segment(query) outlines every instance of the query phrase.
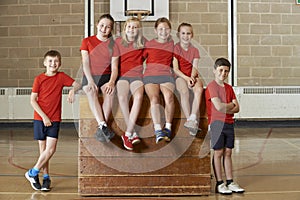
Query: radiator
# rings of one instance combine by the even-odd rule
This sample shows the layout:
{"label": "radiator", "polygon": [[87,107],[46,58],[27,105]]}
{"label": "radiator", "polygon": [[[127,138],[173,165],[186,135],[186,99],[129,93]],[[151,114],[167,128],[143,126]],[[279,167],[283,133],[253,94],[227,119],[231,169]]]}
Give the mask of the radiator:
{"label": "radiator", "polygon": [[[33,119],[33,109],[30,103],[31,88],[0,88],[0,102],[1,100],[0,109],[0,119],[18,120],[22,120]],[[69,91],[69,88],[63,88],[62,105],[62,119],[70,120],[73,119],[79,119],[79,99],[77,94],[75,103],[71,104],[67,103],[67,95]]]}
{"label": "radiator", "polygon": [[265,118],[289,119],[300,118],[300,87],[235,87],[234,89],[238,100],[240,104],[240,112],[235,115],[235,118],[240,119],[256,118],[260,119]]}
{"label": "radiator", "polygon": [[[235,115],[235,119],[263,119],[261,118],[279,119],[283,118],[292,119],[300,118],[300,87],[234,87],[235,92],[240,105],[240,112]],[[0,88],[0,119],[10,119],[14,120],[31,119],[33,118],[33,110],[30,104],[30,98],[31,88]],[[62,106],[62,119],[70,120],[75,119],[75,120],[79,119],[79,95],[76,95],[76,100],[74,104],[70,104],[66,101],[69,88],[63,89]]]}

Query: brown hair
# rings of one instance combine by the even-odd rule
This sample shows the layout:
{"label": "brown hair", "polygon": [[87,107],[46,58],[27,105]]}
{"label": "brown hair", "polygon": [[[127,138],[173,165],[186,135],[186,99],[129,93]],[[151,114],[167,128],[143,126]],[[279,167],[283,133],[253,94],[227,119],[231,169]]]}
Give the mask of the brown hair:
{"label": "brown hair", "polygon": [[61,54],[56,50],[49,50],[49,51],[45,53],[44,58],[45,61],[46,57],[49,57],[47,56],[52,57],[58,57],[60,64],[61,62]]}
{"label": "brown hair", "polygon": [[[98,23],[103,19],[105,18],[110,20],[112,24],[112,29],[113,31],[114,23],[114,18],[109,14],[104,14],[100,16],[97,22]],[[109,52],[112,54],[114,43],[114,41],[113,36],[111,31],[109,35],[110,36],[108,36],[110,40],[109,47],[108,45],[109,49]]]}

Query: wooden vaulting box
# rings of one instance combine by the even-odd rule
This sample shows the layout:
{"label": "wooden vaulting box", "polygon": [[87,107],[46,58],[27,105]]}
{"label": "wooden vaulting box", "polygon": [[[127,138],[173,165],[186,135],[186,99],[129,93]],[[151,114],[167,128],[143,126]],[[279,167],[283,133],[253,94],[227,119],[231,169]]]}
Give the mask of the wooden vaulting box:
{"label": "wooden vaulting box", "polygon": [[143,104],[138,118],[136,130],[142,139],[141,143],[134,146],[134,151],[128,151],[123,147],[121,136],[124,132],[126,126],[116,98],[114,105],[112,118],[109,123],[116,135],[109,143],[101,143],[95,139],[95,133],[97,129],[97,124],[90,110],[87,99],[85,95],[81,95],[80,100],[79,143],[79,175],[78,188],[80,196],[157,196],[202,195],[206,195],[210,194],[211,188],[211,174],[209,149],[206,145],[206,152],[205,156],[199,157],[199,152],[205,149],[204,139],[207,132],[207,121],[204,96],[202,99],[201,106],[200,127],[203,131],[195,137],[190,136],[187,129],[183,125],[186,120],[180,108],[178,98],[175,98],[175,112],[172,129],[173,135],[171,142],[160,141],[157,145],[155,142],[154,131],[151,117],[149,112],[150,104],[148,97],[144,96]]}

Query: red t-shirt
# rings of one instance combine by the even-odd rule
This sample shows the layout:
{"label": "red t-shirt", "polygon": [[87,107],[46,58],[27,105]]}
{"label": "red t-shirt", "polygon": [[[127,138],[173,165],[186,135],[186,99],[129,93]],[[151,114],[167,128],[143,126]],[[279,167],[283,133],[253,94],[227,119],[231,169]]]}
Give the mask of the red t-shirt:
{"label": "red t-shirt", "polygon": [[109,49],[110,39],[104,42],[100,40],[95,35],[83,39],[82,42],[82,46],[81,44],[80,50],[84,50],[88,51],[90,60],[90,65],[91,73],[92,75],[96,75],[111,74],[111,57],[112,53],[110,53]]}
{"label": "red t-shirt", "polygon": [[[64,86],[72,86],[74,80],[63,72],[58,72],[56,75],[52,76],[46,76],[44,73],[37,76],[34,80],[32,91],[34,93],[38,93],[38,97],[37,102],[45,114],[49,117],[51,121],[56,122],[62,121],[61,120],[61,113],[62,107],[61,109],[62,99],[62,90]],[[34,112],[34,119],[37,120],[42,120],[41,116],[35,111]]]}
{"label": "red t-shirt", "polygon": [[173,40],[170,41],[165,43],[161,43],[157,42],[154,38],[148,42],[146,42],[146,47],[144,50],[144,56],[147,60],[146,61],[146,68],[144,74],[144,76],[173,76],[171,67],[173,58],[174,42]]}
{"label": "red t-shirt", "polygon": [[224,87],[220,86],[216,81],[211,81],[207,86],[205,93],[207,110],[208,118],[208,124],[210,124],[216,120],[226,122],[224,123],[232,124],[234,123],[233,114],[226,114],[218,111],[215,107],[211,100],[212,98],[217,97],[224,103],[229,103],[233,101],[231,100],[236,99],[236,97],[233,88],[229,84],[225,83],[224,82]]}
{"label": "red t-shirt", "polygon": [[195,59],[199,59],[200,57],[199,50],[196,48],[191,44],[189,46],[187,51],[183,49],[180,45],[180,43],[177,43],[174,48],[174,56],[178,61],[178,63],[180,71],[184,73],[185,75],[190,77],[191,75],[192,70],[193,66],[193,60]]}
{"label": "red t-shirt", "polygon": [[119,76],[132,77],[142,77],[143,69],[143,49],[136,49],[133,47],[133,43],[129,43],[128,47],[125,47],[122,43],[122,38],[116,38],[115,43],[113,51],[113,57],[119,57]]}

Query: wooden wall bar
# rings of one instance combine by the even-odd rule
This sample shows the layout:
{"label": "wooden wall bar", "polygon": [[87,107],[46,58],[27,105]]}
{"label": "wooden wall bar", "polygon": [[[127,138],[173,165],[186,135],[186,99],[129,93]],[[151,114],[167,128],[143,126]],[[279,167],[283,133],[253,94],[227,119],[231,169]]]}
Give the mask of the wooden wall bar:
{"label": "wooden wall bar", "polygon": [[150,103],[146,95],[145,96],[137,124],[138,126],[137,130],[142,139],[141,143],[134,146],[134,151],[126,151],[122,144],[122,140],[120,136],[124,133],[125,125],[122,114],[118,107],[117,100],[114,105],[113,116],[110,125],[117,135],[108,143],[102,143],[96,140],[94,136],[97,128],[97,124],[89,108],[87,99],[84,94],[80,98],[79,145],[79,171],[78,189],[81,196],[156,196],[201,195],[206,195],[210,194],[211,188],[211,180],[210,157],[209,153],[203,159],[198,156],[207,131],[207,122],[204,97],[201,104],[201,114],[200,127],[203,131],[195,137],[190,136],[187,129],[182,126],[186,120],[181,110],[178,101],[176,101],[176,110],[172,127],[173,135],[173,139],[168,143],[163,141],[157,144],[155,142],[154,131],[149,111]]}

